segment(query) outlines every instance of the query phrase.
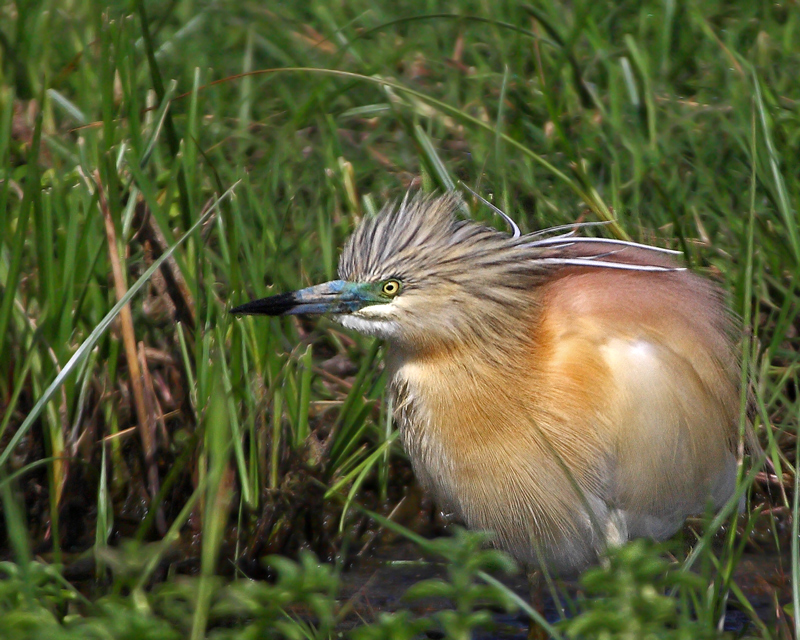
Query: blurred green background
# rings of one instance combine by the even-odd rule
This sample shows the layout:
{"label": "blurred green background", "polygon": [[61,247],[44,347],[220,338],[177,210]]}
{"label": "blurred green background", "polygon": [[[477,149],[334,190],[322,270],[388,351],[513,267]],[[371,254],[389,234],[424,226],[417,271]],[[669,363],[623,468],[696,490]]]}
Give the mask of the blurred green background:
{"label": "blurred green background", "polygon": [[[229,318],[226,309],[249,299],[335,277],[338,251],[358,220],[411,189],[448,190],[465,183],[509,213],[527,231],[578,221],[614,221],[587,233],[623,237],[682,250],[687,265],[721,282],[742,322],[741,357],[754,402],[754,422],[772,467],[742,473],[749,508],[691,528],[693,583],[681,552],[662,568],[659,551],[639,546],[621,555],[600,600],[568,598],[576,626],[561,626],[564,637],[719,637],[718,620],[730,602],[754,620],[746,633],[759,637],[796,638],[798,599],[798,283],[800,260],[798,141],[800,137],[800,9],[796,2],[418,2],[101,2],[35,1],[0,4],[0,481],[3,509],[0,542],[7,588],[0,595],[0,633],[28,637],[177,637],[329,637],[352,612],[334,597],[342,569],[387,543],[392,525],[433,537],[447,528],[431,504],[420,496],[386,410],[380,345],[323,320]],[[491,620],[473,617],[478,601],[513,610],[510,592],[480,581],[479,572],[507,561],[479,554],[479,539],[460,534],[435,548],[417,538],[420,548],[457,566],[478,557],[466,574],[448,574],[455,619],[401,612],[363,621],[362,637],[412,637],[425,626],[458,638]],[[754,611],[734,578],[744,553],[774,556],[783,580],[767,580],[765,605]],[[472,217],[500,226],[487,208],[467,197]],[[660,594],[649,609],[636,598],[654,588]],[[597,612],[632,610],[615,622]],[[270,572],[261,563],[270,554],[281,554]],[[248,582],[277,573],[280,582]],[[306,551],[334,565],[318,565]]]}

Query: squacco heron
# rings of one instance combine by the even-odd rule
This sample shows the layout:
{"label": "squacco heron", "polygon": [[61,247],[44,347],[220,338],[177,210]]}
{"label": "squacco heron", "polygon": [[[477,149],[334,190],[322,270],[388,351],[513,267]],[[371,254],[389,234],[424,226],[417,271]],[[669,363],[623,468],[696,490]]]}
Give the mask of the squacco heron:
{"label": "squacco heron", "polygon": [[233,314],[329,314],[343,326],[386,341],[395,419],[418,480],[444,511],[450,512],[470,527],[494,532],[496,544],[531,569],[544,566],[557,572],[574,572],[597,560],[606,546],[637,537],[665,539],[678,530],[688,515],[722,506],[735,491],[740,369],[732,340],[735,325],[718,288],[707,280],[677,267],[666,251],[632,243],[553,234],[510,234],[458,218],[458,196],[415,196],[362,221],[342,251],[338,280],[254,301],[232,309]]}

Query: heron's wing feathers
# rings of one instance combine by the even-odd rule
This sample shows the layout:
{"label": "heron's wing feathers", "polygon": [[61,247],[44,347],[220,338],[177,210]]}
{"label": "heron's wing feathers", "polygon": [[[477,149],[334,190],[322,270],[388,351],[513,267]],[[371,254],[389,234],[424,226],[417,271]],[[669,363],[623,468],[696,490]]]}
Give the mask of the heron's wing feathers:
{"label": "heron's wing feathers", "polygon": [[614,504],[625,513],[630,537],[648,536],[658,539],[666,538],[679,528],[687,515],[703,513],[710,501],[714,509],[720,508],[731,495],[735,486],[736,460],[729,443],[735,418],[707,389],[708,380],[701,376],[689,355],[676,353],[642,338],[633,339],[613,338],[604,345],[603,352],[615,383],[618,401],[614,421],[616,452],[612,498]]}
{"label": "heron's wing feathers", "polygon": [[548,358],[556,366],[546,386],[552,389],[567,388],[571,379],[580,374],[583,361],[595,368],[598,354],[607,370],[597,378],[608,380],[601,398],[583,391],[582,410],[594,416],[593,428],[604,432],[599,439],[612,445],[613,464],[601,463],[612,474],[607,483],[608,506],[624,513],[630,536],[645,535],[664,539],[676,530],[688,514],[703,512],[709,499],[717,509],[731,496],[735,485],[736,461],[733,453],[737,432],[738,383],[735,358],[730,338],[730,324],[713,285],[689,273],[653,275],[642,273],[631,276],[619,271],[613,278],[606,272],[574,270],[549,285],[543,326],[552,336],[553,350],[563,355]]}

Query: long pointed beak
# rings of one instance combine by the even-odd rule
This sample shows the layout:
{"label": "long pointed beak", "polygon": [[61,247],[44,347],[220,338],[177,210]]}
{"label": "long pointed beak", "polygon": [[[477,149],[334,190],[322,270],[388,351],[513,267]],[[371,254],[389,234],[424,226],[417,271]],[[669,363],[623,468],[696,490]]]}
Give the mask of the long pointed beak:
{"label": "long pointed beak", "polygon": [[364,301],[357,288],[351,283],[341,280],[335,280],[289,293],[280,294],[248,302],[230,310],[233,315],[261,315],[276,316],[306,314],[323,314],[330,313],[335,314],[352,313],[363,306]]}

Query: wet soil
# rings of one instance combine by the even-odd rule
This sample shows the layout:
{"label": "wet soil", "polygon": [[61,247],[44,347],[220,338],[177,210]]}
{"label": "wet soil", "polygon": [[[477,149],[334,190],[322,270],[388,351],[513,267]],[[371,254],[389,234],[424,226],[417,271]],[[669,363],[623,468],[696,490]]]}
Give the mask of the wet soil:
{"label": "wet soil", "polygon": [[[428,560],[420,554],[419,549],[408,543],[397,543],[390,546],[377,549],[373,557],[363,561],[343,574],[340,598],[353,608],[343,626],[351,627],[376,618],[379,613],[408,609],[421,615],[428,615],[450,607],[450,603],[442,599],[429,599],[418,602],[408,602],[401,599],[407,589],[421,580],[446,577],[444,565]],[[789,556],[745,554],[735,571],[735,581],[755,610],[760,620],[770,628],[774,628],[776,601],[782,607],[791,597],[790,562]],[[479,640],[522,640],[528,637],[528,618],[524,613],[506,614],[498,611],[495,615],[495,629],[474,635]],[[751,629],[750,617],[731,595],[724,624],[724,630],[740,634]],[[495,576],[527,602],[529,596],[529,589],[526,577],[521,574],[513,576]],[[550,623],[558,622],[561,615],[551,596],[545,596],[545,616]],[[563,580],[560,585],[571,595],[578,593],[578,583],[573,580]]]}

